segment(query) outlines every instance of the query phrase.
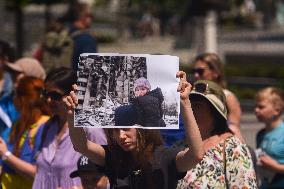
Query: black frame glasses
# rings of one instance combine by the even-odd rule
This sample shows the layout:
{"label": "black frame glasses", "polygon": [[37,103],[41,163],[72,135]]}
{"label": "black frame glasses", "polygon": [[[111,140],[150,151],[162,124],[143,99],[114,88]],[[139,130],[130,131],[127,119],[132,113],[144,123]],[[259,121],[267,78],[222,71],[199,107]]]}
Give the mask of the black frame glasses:
{"label": "black frame glasses", "polygon": [[192,71],[193,74],[197,73],[198,75],[203,76],[204,72],[205,72],[205,68],[193,68]]}
{"label": "black frame glasses", "polygon": [[204,94],[208,93],[209,89],[209,87],[207,83],[196,83],[193,88],[194,91]]}
{"label": "black frame glasses", "polygon": [[51,100],[58,101],[62,100],[62,99],[65,94],[55,91],[49,91],[43,90],[43,94],[44,98],[48,99],[49,97]]}

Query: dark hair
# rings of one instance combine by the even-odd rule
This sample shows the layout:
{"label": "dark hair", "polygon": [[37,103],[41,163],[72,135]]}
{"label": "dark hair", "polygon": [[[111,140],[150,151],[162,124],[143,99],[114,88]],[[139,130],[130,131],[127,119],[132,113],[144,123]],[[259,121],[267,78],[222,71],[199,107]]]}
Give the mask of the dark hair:
{"label": "dark hair", "polygon": [[70,22],[72,23],[76,21],[82,17],[85,13],[86,15],[86,10],[88,10],[88,5],[85,3],[77,2],[75,2],[71,4],[70,5],[68,9],[68,10],[64,16],[60,18],[61,21]]}
{"label": "dark hair", "polygon": [[117,143],[114,136],[114,132],[119,129],[107,129],[106,133],[108,141],[108,145],[110,148],[111,157],[116,157],[112,159],[112,166],[115,170],[115,172],[122,172],[131,170],[135,169],[138,162],[138,166],[141,167],[147,178],[148,186],[153,186],[154,181],[150,173],[152,170],[153,153],[155,149],[159,146],[163,145],[163,140],[159,130],[137,129],[137,154],[134,158],[130,152],[125,152]]}
{"label": "dark hair", "polygon": [[0,41],[0,59],[7,59],[7,61],[12,62],[14,62],[15,58],[15,52],[13,47],[12,49],[12,47],[8,42],[1,40]]}
{"label": "dark hair", "polygon": [[76,83],[77,79],[77,77],[75,71],[73,71],[73,69],[65,67],[60,67],[55,69],[54,69],[49,72],[45,80],[45,83],[50,83],[57,87],[61,90],[66,94],[68,94],[72,89],[72,85]]}
{"label": "dark hair", "polygon": [[214,81],[215,82],[221,86],[221,87],[225,88],[226,86],[225,80],[224,79],[224,75],[223,64],[221,60],[217,54],[213,53],[204,53],[200,54],[195,58],[193,63],[195,64],[196,63],[199,61],[204,62],[209,68],[211,70],[217,73],[218,76],[217,77]]}

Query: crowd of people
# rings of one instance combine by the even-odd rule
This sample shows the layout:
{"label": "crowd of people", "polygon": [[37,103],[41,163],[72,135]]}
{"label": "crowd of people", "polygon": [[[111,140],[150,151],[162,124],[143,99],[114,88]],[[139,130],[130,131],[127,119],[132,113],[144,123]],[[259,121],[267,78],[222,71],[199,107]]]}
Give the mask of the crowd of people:
{"label": "crowd of people", "polygon": [[[152,90],[149,81],[143,77],[136,80],[134,84],[134,98],[129,105],[124,105],[115,110],[115,125],[131,126],[126,128],[106,129],[74,127],[74,111],[78,103],[76,93],[77,85],[76,64],[79,54],[85,52],[96,52],[97,48],[95,39],[84,30],[90,25],[92,16],[86,6],[80,4],[73,8],[73,23],[70,28],[73,53],[68,52],[70,60],[68,65],[64,62],[56,66],[54,61],[49,64],[47,60],[65,61],[47,50],[53,45],[43,43],[35,57],[23,57],[17,60],[9,43],[0,40],[0,133],[1,183],[0,188],[7,189],[125,189],[162,188],[166,189],[205,188],[284,188],[284,158],[283,141],[284,124],[282,118],[282,114],[284,107],[284,93],[282,89],[274,87],[268,87],[261,90],[255,95],[255,115],[265,126],[256,136],[257,146],[256,150],[247,145],[240,129],[241,109],[240,104],[235,94],[226,88],[223,70],[223,64],[216,53],[204,53],[196,56],[191,65],[195,82],[189,83],[185,72],[179,71],[176,76],[180,80],[176,91],[180,93],[180,103],[179,130],[172,130],[144,129],[130,127],[135,124],[165,127],[162,117],[161,106],[164,100],[159,87]],[[55,25],[47,36],[51,41],[55,31],[62,37],[64,31],[61,25]],[[48,56],[54,56],[51,60]]]}

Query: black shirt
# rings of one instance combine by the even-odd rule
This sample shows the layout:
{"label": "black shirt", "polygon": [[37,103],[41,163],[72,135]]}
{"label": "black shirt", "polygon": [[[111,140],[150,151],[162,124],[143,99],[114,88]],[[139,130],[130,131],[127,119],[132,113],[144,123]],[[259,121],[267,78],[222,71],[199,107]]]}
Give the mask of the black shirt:
{"label": "black shirt", "polygon": [[124,170],[118,171],[114,171],[117,169],[112,168],[112,158],[116,158],[110,156],[110,152],[108,146],[103,146],[105,150],[105,174],[109,177],[111,189],[145,189],[149,188],[166,189],[176,189],[177,181],[185,176],[186,172],[180,173],[177,171],[175,161],[177,153],[182,149],[178,147],[172,147],[170,148],[162,146],[157,147],[154,151],[153,156],[153,161],[151,175],[153,179],[153,187],[148,186],[148,182],[144,179],[146,179],[144,174],[143,176],[143,171],[137,167],[125,172]]}

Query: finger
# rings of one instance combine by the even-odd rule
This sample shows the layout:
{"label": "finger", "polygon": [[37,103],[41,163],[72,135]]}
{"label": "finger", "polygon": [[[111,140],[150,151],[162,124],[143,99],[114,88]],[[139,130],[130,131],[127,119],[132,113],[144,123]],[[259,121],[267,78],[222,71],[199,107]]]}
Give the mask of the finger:
{"label": "finger", "polygon": [[65,97],[64,96],[63,101],[68,108],[69,109],[71,109],[72,105],[71,104],[67,99],[67,97]]}
{"label": "finger", "polygon": [[77,91],[78,86],[75,84],[73,84],[72,87],[73,90],[76,91]]}
{"label": "finger", "polygon": [[77,96],[73,90],[72,92],[71,90],[70,95],[73,101],[76,105],[78,104],[78,100]]}
{"label": "finger", "polygon": [[72,108],[74,109],[76,106],[72,97],[71,96],[67,96],[66,98],[69,103],[70,103]]}
{"label": "finger", "polygon": [[178,71],[176,75],[176,77],[181,79],[186,80],[186,73],[183,71]]}

